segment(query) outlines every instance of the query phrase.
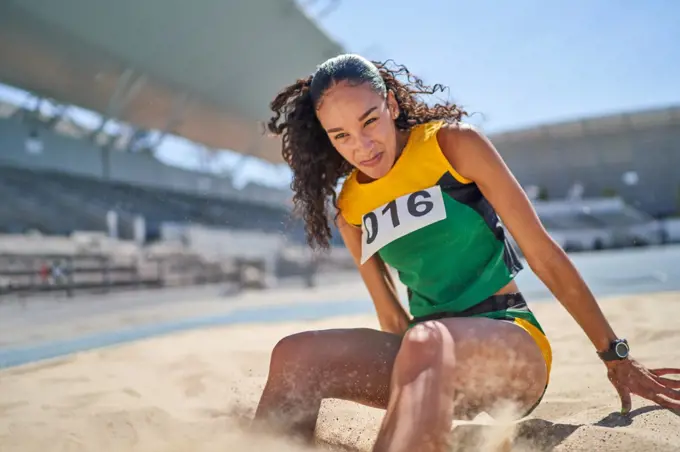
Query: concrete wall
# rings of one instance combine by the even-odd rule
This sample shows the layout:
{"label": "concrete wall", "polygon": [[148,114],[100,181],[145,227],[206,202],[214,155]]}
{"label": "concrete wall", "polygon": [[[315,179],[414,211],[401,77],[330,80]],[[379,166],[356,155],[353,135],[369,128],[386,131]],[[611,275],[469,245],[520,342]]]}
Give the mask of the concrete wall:
{"label": "concrete wall", "polygon": [[625,204],[622,198],[594,198],[575,201],[566,200],[544,201],[533,201],[534,207],[538,214],[553,215],[575,214],[583,212],[584,209],[588,209],[591,211],[624,210]]}
{"label": "concrete wall", "polygon": [[[627,203],[655,215],[676,212],[680,205],[680,127],[668,125],[624,132],[598,133],[594,131],[582,137],[563,137],[537,136],[521,141],[492,140],[509,166],[523,186],[534,185],[546,188],[551,199],[564,197],[573,183],[579,180],[585,187],[584,197],[601,197],[605,191],[613,191],[624,198]],[[636,171],[640,177],[637,186],[627,186],[621,178],[626,171]]]}
{"label": "concrete wall", "polygon": [[[262,186],[251,185],[240,191],[234,188],[229,179],[167,166],[147,153],[126,153],[112,150],[109,154],[109,180],[130,183],[159,188],[225,197],[231,199],[244,199],[279,206],[285,204],[290,195],[285,191]],[[24,147],[29,128],[18,120],[8,119],[0,119],[0,164],[25,168],[60,171],[89,177],[102,178],[104,174],[105,155],[101,149],[86,141],[74,139],[45,130],[38,131],[44,147],[40,154],[29,154]]]}
{"label": "concrete wall", "polygon": [[277,258],[286,245],[285,237],[280,234],[272,234],[244,231],[238,231],[187,224],[173,223],[168,222],[161,225],[161,236],[164,241],[171,242],[180,242],[186,245],[189,250],[199,254],[205,258],[218,261],[236,258],[261,260],[264,264],[266,273],[271,276],[275,275]]}
{"label": "concrete wall", "polygon": [[[581,137],[554,137],[538,135],[521,141],[492,140],[522,185],[537,185],[546,188],[551,199],[564,197],[573,183],[579,180],[585,187],[584,197],[600,197],[606,191],[613,191],[630,204],[654,215],[663,215],[677,212],[680,204],[680,126],[667,125],[623,132],[600,133],[593,131]],[[250,185],[238,192],[228,179],[166,166],[149,155],[123,153],[115,151],[110,153],[110,179],[118,181],[238,199],[245,199],[276,205],[290,205],[290,190],[275,190],[264,186]],[[26,126],[15,120],[0,119],[0,163],[30,168],[57,170],[94,177],[101,177],[103,168],[102,151],[90,143],[43,131],[39,134],[44,142],[44,151],[37,156],[25,152],[24,142],[28,132]],[[637,186],[628,186],[622,180],[622,174],[628,171],[636,171],[640,177]]]}
{"label": "concrete wall", "polygon": [[676,243],[680,243],[680,218],[674,218],[672,219],[668,219],[663,222],[663,226],[667,236],[668,241]]}

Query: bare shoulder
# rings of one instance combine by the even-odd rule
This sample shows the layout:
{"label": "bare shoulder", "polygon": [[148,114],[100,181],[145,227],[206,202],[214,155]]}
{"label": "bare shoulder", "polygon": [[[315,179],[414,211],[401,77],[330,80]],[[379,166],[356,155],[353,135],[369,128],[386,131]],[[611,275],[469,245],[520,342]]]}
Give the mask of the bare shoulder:
{"label": "bare shoulder", "polygon": [[443,151],[451,151],[455,148],[466,147],[464,148],[477,147],[485,144],[489,141],[482,131],[470,124],[466,123],[449,123],[442,126],[438,132],[437,137]]}
{"label": "bare shoulder", "polygon": [[438,131],[437,138],[443,154],[448,159],[452,166],[458,170],[463,175],[468,172],[479,162],[495,152],[493,146],[487,137],[477,128],[471,124],[458,122],[446,124]]}
{"label": "bare shoulder", "polygon": [[354,231],[360,231],[360,228],[357,226],[348,222],[343,213],[342,209],[337,209],[335,213],[336,213],[336,217],[335,222],[336,222],[336,226],[339,230],[348,229]]}

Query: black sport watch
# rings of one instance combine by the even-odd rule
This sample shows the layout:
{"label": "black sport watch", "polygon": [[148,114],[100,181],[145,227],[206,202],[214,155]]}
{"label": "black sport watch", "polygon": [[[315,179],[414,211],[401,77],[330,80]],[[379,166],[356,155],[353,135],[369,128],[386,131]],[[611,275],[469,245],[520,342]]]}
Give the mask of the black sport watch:
{"label": "black sport watch", "polygon": [[606,351],[601,352],[597,352],[600,358],[604,361],[608,361],[623,360],[628,358],[629,353],[630,349],[628,343],[626,339],[618,339],[611,342],[609,349]]}

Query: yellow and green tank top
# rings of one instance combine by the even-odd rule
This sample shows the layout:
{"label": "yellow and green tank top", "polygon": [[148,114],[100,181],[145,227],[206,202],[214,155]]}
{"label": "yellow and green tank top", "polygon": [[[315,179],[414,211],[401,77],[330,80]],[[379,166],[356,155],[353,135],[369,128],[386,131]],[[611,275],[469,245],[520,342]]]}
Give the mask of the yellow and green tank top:
{"label": "yellow and green tank top", "polygon": [[461,312],[481,302],[508,284],[523,267],[507,236],[497,214],[474,182],[458,174],[443,154],[438,143],[437,133],[445,122],[438,121],[415,126],[402,153],[386,176],[368,183],[359,183],[354,172],[345,180],[337,203],[341,214],[347,222],[362,229],[362,264],[375,253],[397,271],[401,281],[407,288],[410,313],[415,317],[445,312]]}

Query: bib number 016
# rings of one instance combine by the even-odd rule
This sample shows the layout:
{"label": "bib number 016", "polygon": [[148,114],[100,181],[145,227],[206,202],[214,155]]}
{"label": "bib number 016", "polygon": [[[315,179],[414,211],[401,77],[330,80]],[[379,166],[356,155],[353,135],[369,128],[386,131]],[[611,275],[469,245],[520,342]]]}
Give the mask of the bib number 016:
{"label": "bib number 016", "polygon": [[362,263],[381,248],[391,242],[435,222],[443,220],[446,216],[441,189],[437,186],[406,195],[391,201],[364,215],[362,229]]}

